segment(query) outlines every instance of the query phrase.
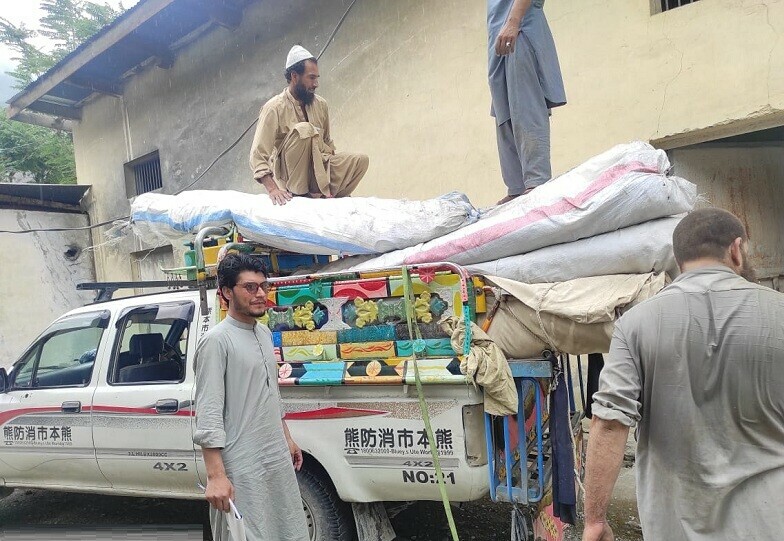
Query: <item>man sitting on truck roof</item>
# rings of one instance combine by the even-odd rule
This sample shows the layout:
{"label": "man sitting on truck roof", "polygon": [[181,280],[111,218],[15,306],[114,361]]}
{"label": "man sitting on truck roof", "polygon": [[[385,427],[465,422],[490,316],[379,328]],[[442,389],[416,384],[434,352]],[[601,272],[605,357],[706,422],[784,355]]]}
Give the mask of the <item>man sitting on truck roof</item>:
{"label": "man sitting on truck roof", "polygon": [[303,463],[302,451],[292,439],[282,415],[278,385],[278,374],[271,333],[268,328],[255,320],[265,312],[269,287],[261,261],[247,254],[229,254],[217,266],[219,288],[228,305],[228,316],[203,336],[198,344],[195,356],[196,383],[195,388],[196,428],[193,439],[202,449],[208,480],[205,496],[211,505],[210,516],[214,539],[228,539],[228,524],[225,513],[230,511],[231,499],[243,517],[248,541],[308,541],[309,535],[295,473]]}
{"label": "man sitting on truck roof", "polygon": [[345,197],[351,194],[367,171],[369,160],[365,154],[337,152],[330,133],[328,109],[326,101],[315,93],[318,86],[319,73],[317,59],[303,47],[296,45],[288,53],[285,75],[288,86],[282,93],[272,98],[262,107],[250,155],[250,164],[256,181],[265,187],[274,204],[284,205],[295,195],[317,198]]}

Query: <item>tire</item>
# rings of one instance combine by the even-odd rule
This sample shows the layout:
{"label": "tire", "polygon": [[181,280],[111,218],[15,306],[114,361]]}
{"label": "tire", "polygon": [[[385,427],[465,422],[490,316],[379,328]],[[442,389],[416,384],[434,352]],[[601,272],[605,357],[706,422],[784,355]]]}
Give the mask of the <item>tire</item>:
{"label": "tire", "polygon": [[0,488],[0,500],[9,496],[14,492],[14,488],[4,487],[5,486],[1,487]]}
{"label": "tire", "polygon": [[355,537],[355,529],[352,509],[350,505],[339,498],[331,482],[313,471],[304,468],[297,473],[297,477],[305,511],[311,541],[353,541]]}

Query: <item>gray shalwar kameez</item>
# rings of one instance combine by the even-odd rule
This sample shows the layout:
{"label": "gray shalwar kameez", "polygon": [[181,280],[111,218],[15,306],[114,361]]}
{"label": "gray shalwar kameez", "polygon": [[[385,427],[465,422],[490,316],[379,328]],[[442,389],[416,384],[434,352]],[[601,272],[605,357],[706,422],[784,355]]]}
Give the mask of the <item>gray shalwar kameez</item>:
{"label": "gray shalwar kameez", "polygon": [[506,21],[515,0],[488,0],[488,40],[489,80],[492,103],[491,115],[496,119],[497,139],[502,176],[510,195],[521,195],[526,189],[541,185],[551,179],[549,114],[551,108],[566,104],[566,97],[554,41],[543,11],[544,0],[534,0],[522,21],[513,54],[498,56],[495,51],[496,40]]}
{"label": "gray shalwar kameez", "polygon": [[[199,342],[195,356],[196,385],[195,396],[196,417],[195,444],[207,448],[220,448],[227,475],[235,489],[235,503],[244,520],[248,541],[307,541],[309,536],[297,481],[283,430],[276,364],[270,330],[261,324],[247,324],[228,317],[206,333]],[[210,507],[210,517],[215,541],[230,541],[225,514]]]}
{"label": "gray shalwar kameez", "polygon": [[593,415],[606,420],[614,420],[630,427],[639,422],[636,466],[638,503],[644,539],[656,541],[756,541],[784,539],[784,294],[747,281],[722,265],[686,272],[653,298],[629,310],[617,323],[598,391],[594,394]]}

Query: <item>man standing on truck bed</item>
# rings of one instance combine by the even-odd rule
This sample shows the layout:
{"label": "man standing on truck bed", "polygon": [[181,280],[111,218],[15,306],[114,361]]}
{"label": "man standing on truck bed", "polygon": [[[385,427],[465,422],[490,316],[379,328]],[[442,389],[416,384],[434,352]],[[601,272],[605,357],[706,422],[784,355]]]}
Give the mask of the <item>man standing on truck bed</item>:
{"label": "man standing on truck bed", "polygon": [[337,152],[330,133],[328,109],[326,101],[315,93],[318,86],[319,73],[317,59],[303,47],[296,45],[290,51],[287,58],[285,76],[289,85],[282,93],[272,98],[262,107],[250,155],[250,164],[256,181],[265,187],[274,204],[283,205],[294,195],[308,196],[316,198],[344,197],[351,194],[365,174],[369,164],[368,156],[361,154]]}
{"label": "man standing on truck bed", "polygon": [[228,304],[228,317],[202,336],[195,354],[196,387],[195,391],[196,429],[193,441],[202,448],[208,479],[205,496],[211,505],[210,516],[214,539],[228,540],[228,526],[224,513],[230,510],[229,499],[233,500],[243,517],[248,541],[307,541],[309,535],[295,473],[302,465],[302,452],[291,437],[281,413],[277,368],[270,330],[255,320],[266,311],[268,285],[262,262],[246,254],[229,254],[219,264],[217,273],[220,291]]}
{"label": "man standing on truck bed", "polygon": [[594,402],[587,460],[584,541],[611,541],[614,535],[606,521],[606,511],[623,458],[629,427],[639,422],[637,457],[638,504],[644,539],[656,541],[761,540],[781,539],[784,534],[784,343],[784,295],[753,282],[753,272],[748,264],[747,235],[741,222],[733,215],[718,208],[694,210],[679,223],[673,234],[673,252],[683,274],[654,297],[629,310],[618,320]]}
{"label": "man standing on truck bed", "polygon": [[497,203],[503,204],[551,180],[549,113],[551,109],[566,104],[566,98],[554,40],[543,11],[544,0],[487,0],[489,82],[492,100],[491,115],[495,118],[499,156],[503,180],[507,187],[507,195]]}

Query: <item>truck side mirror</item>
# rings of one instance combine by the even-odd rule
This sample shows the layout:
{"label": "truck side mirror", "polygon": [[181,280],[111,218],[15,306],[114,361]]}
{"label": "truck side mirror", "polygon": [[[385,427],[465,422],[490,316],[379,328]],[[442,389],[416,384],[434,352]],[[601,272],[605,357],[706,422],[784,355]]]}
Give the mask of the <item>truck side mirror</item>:
{"label": "truck side mirror", "polygon": [[5,368],[0,368],[0,394],[5,394],[8,390],[9,382],[9,378],[7,372]]}

